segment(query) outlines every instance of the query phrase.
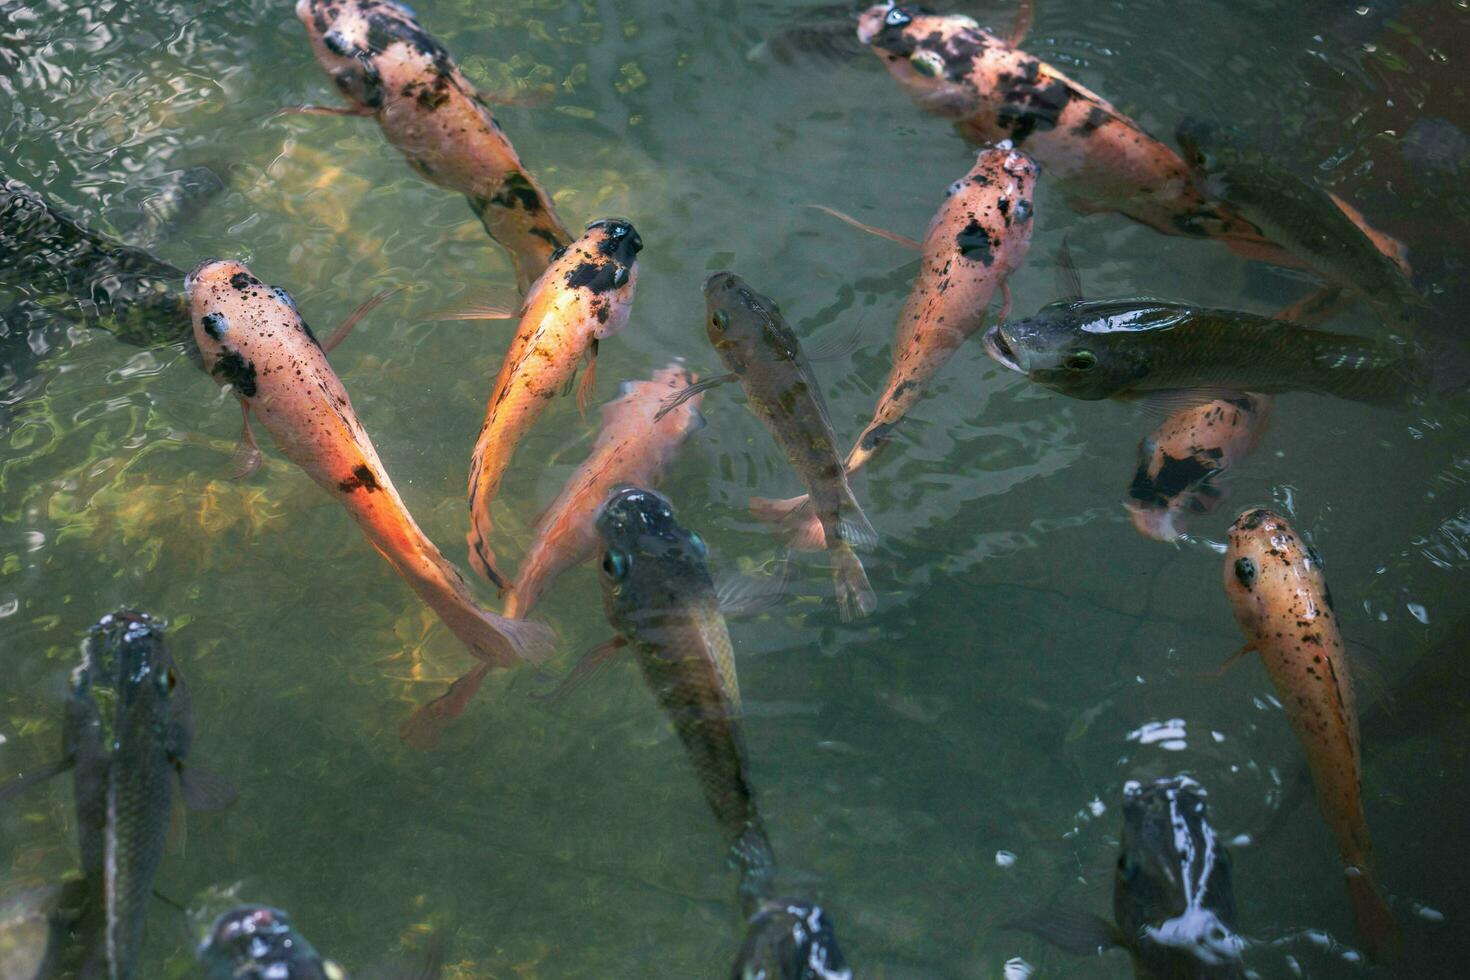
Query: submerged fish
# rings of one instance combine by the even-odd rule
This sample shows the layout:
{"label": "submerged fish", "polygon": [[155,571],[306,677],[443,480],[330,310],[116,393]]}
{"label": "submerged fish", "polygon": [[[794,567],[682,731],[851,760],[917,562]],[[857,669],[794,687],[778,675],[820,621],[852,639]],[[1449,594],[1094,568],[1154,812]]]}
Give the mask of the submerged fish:
{"label": "submerged fish", "polygon": [[764,901],[748,921],[747,934],[731,974],[731,980],[851,980],[853,975],[837,945],[831,924],[820,906],[797,899],[777,899]]}
{"label": "submerged fish", "polygon": [[70,924],[73,964],[81,975],[105,975],[111,980],[135,977],[154,878],[162,860],[170,822],[175,779],[179,781],[183,800],[195,809],[219,809],[233,801],[233,789],[187,763],[194,730],[188,691],[163,640],[163,630],[145,613],[123,610],[103,617],[88,633],[80,666],[73,672],[63,727],[63,756],[59,761],[17,778],[0,790],[3,800],[71,768],[83,879],[63,896],[63,903],[79,906],[76,920]]}
{"label": "submerged fish", "polygon": [[1181,534],[1180,520],[1188,515],[1212,513],[1224,497],[1217,478],[1254,450],[1265,429],[1274,400],[1269,396],[1243,392],[1239,397],[1216,399],[1178,411],[1166,419],[1139,445],[1139,462],[1124,505],[1139,533],[1159,541],[1173,541]]}
{"label": "submerged fish", "polygon": [[[878,538],[853,494],[836,448],[836,439],[822,392],[796,337],[773,301],[751,289],[739,276],[729,272],[715,272],[705,279],[708,337],[731,374],[699,383],[703,386],[738,379],[754,412],[765,424],[807,488],[809,500],[800,508],[781,515],[803,521],[813,515],[818,519],[822,542],[831,557],[836,597],[843,619],[866,615],[876,606],[876,598],[853,547],[871,548]],[[815,546],[798,540],[797,547]]]}
{"label": "submerged fish", "polygon": [[[848,454],[845,465],[849,478],[871,460],[901,421],[924,396],[928,384],[959,346],[982,326],[995,295],[1026,258],[1032,233],[1032,198],[1037,171],[1034,163],[1024,153],[1002,149],[981,150],[971,171],[950,186],[922,241],[920,270],[900,314],[889,376],[871,419]],[[758,518],[782,521],[810,498],[803,496],[781,501],[754,500],[751,505]],[[823,541],[819,519],[810,513],[804,529],[794,536],[799,543]]]}
{"label": "submerged fish", "polygon": [[647,685],[672,721],[741,873],[741,895],[748,913],[768,895],[777,865],[746,775],[746,754],[741,727],[742,707],[731,642],[706,562],[707,548],[701,537],[679,525],[667,500],[652,491],[627,486],[614,494],[601,509],[596,525],[604,550],[600,565],[604,611],[621,644],[632,647]]}
{"label": "submerged fish", "polygon": [[1357,292],[1389,322],[1409,326],[1412,311],[1425,303],[1414,289],[1402,244],[1373,229],[1355,209],[1314,183],[1304,179],[1220,127],[1195,120],[1182,123],[1176,137],[1194,168],[1203,193],[1224,201],[1267,236],[1335,284]]}
{"label": "submerged fish", "polygon": [[507,619],[479,607],[462,577],[418,527],[395,488],[320,345],[284,289],[265,285],[238,262],[206,259],[186,279],[198,343],[207,371],[221,384],[231,385],[248,418],[253,411],[271,433],[282,452],[347,509],[374,547],[473,654],[502,668],[543,657],[551,645],[550,630],[543,625]]}
{"label": "submerged fish", "polygon": [[[985,333],[985,349],[998,363],[1060,393],[1079,399],[1132,398],[1167,392],[1195,391],[1276,393],[1306,391],[1382,406],[1403,406],[1426,387],[1427,376],[1423,364],[1407,353],[1358,337],[1310,330],[1280,320],[1241,312],[1203,309],[1146,298],[1053,303],[1029,318],[994,325]],[[1195,404],[1212,398],[1193,398]]]}
{"label": "submerged fish", "polygon": [[[286,913],[264,905],[243,905],[225,912],[216,919],[196,953],[204,969],[206,980],[348,980],[348,973],[337,963],[321,956],[307,938],[294,927]],[[380,965],[358,975],[365,980],[369,973],[374,980],[434,980],[442,974],[442,952],[437,943],[432,943],[420,963]]]}
{"label": "submerged fish", "polygon": [[1319,808],[1336,841],[1358,934],[1369,956],[1377,961],[1392,952],[1399,942],[1398,926],[1376,889],[1372,876],[1372,847],[1362,803],[1360,738],[1353,689],[1336,615],[1317,553],[1278,515],[1262,508],[1244,511],[1231,527],[1223,574],[1224,587],[1247,643],[1240,654],[1255,650],[1260,655],[1312,771]]}
{"label": "submerged fish", "polygon": [[181,343],[193,347],[187,300],[177,288],[183,271],[149,253],[90,230],[19,180],[0,179],[0,283],[34,305],[86,326],[107,331],[125,343],[141,347],[157,347]]}
{"label": "submerged fish", "polygon": [[670,461],[689,434],[706,424],[698,408],[703,395],[697,395],[655,420],[663,400],[698,380],[678,361],[656,371],[650,380],[624,382],[616,399],[602,406],[602,426],[589,454],[536,524],[535,534],[505,608],[507,616],[526,616],[559,573],[596,555],[600,541],[594,522],[603,504],[618,486],[656,487]]}
{"label": "submerged fish", "polygon": [[554,252],[570,243],[572,237],[556,217],[551,200],[525,166],[486,105],[460,71],[446,50],[421,27],[410,7],[394,0],[297,0],[296,11],[310,37],[316,57],[351,106],[340,114],[373,115],[389,142],[402,152],[415,172],[436,185],[464,194],[489,235],[507,249],[514,261],[519,288],[524,292],[544,272]]}
{"label": "submerged fish", "polygon": [[583,359],[588,363],[577,393],[578,405],[584,408],[594,387],[599,342],[623,329],[629,317],[637,279],[636,257],[643,245],[640,236],[629,222],[611,217],[590,223],[582,236],[555,258],[522,304],[518,327],[495,381],[470,464],[469,493],[471,528],[467,536],[472,567],[503,591],[508,583],[496,568],[490,541],[493,525],[490,509],[518,444],[553,397],[569,389]]}
{"label": "submerged fish", "polygon": [[858,33],[920,107],[950,120],[971,143],[990,146],[1004,140],[1032,155],[1043,171],[1066,182],[1075,208],[1091,211],[1114,210],[1166,234],[1215,237],[1248,254],[1276,251],[1245,221],[1205,199],[1195,188],[1189,171],[1178,155],[1101,97],[1002,38],[984,30],[969,16],[932,14],[917,5],[886,3],[871,7],[859,17]]}
{"label": "submerged fish", "polygon": [[1235,933],[1235,907],[1231,874],[1232,860],[1208,821],[1204,794],[1191,780],[1181,777],[1159,780],[1143,788],[1134,782],[1125,787],[1123,834],[1114,882],[1113,923],[1092,914],[1055,910],[1037,912],[1010,923],[1076,955],[1098,955],[1115,947],[1125,949],[1133,959],[1134,977],[1145,980],[1236,980],[1245,976],[1241,961],[1242,940]]}

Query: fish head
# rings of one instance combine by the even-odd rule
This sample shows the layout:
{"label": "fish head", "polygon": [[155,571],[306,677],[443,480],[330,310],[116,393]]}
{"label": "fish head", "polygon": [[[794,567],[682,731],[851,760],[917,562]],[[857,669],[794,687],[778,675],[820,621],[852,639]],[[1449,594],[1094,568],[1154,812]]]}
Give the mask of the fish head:
{"label": "fish head", "polygon": [[[1167,963],[1183,960],[1208,965],[1227,964],[1239,958],[1240,942],[1233,932],[1234,911],[1230,854],[1218,840],[1208,820],[1205,796],[1199,785],[1183,776],[1161,779],[1145,786],[1133,782],[1125,786],[1123,810],[1124,823],[1114,889],[1114,918],[1122,934],[1137,943],[1136,954],[1146,962]],[[1201,975],[1195,972],[1160,969],[1156,975]]]}
{"label": "fish head", "polygon": [[1217,178],[1205,184],[1209,192],[1218,195],[1228,190],[1223,178],[1233,168],[1248,165],[1260,165],[1266,162],[1264,153],[1248,143],[1238,129],[1194,117],[1187,117],[1176,128],[1176,141],[1186,164],[1199,176]]}
{"label": "fish head", "polygon": [[821,907],[801,900],[779,899],[765,902],[750,919],[745,940],[732,973],[736,980],[850,980],[852,974],[838,945],[831,924]]}
{"label": "fish head", "polygon": [[720,271],[709,274],[703,285],[707,309],[706,325],[708,337],[726,366],[737,375],[743,375],[753,365],[774,362],[797,365],[801,356],[798,340],[774,300],[750,288],[742,278],[732,272]]}
{"label": "fish head", "polygon": [[216,919],[196,954],[203,966],[208,980],[271,980],[275,978],[290,978],[302,980],[346,980],[343,971],[330,961],[323,961],[311,944],[293,928],[286,913],[264,905],[244,905],[225,912]]}
{"label": "fish head", "polygon": [[1242,629],[1251,635],[1267,621],[1272,607],[1284,595],[1291,595],[1308,604],[1298,618],[1309,618],[1332,611],[1332,601],[1323,573],[1321,559],[1315,548],[1306,543],[1282,516],[1266,508],[1254,508],[1241,513],[1229,530],[1223,574],[1224,587]]}
{"label": "fish head", "polygon": [[181,735],[188,735],[175,724],[176,697],[182,705],[181,681],[163,638],[164,626],[144,612],[122,609],[103,617],[91,627],[84,645],[83,659],[99,687],[110,688],[114,701],[112,739],[117,740],[123,730],[143,731],[160,743],[174,744]]}
{"label": "fish head", "polygon": [[599,339],[614,334],[626,324],[633,301],[638,271],[637,256],[643,246],[641,238],[631,222],[621,218],[602,218],[589,223],[581,236],[563,249],[554,252],[552,262],[524,303],[527,308],[533,306],[548,284],[564,287],[595,321],[594,334]]}
{"label": "fish head", "polygon": [[713,595],[713,584],[706,564],[708,549],[701,536],[677,523],[669,500],[654,491],[625,485],[615,490],[597,513],[596,526],[601,542],[600,572],[605,607],[611,622],[631,631],[646,620],[672,610],[686,608],[693,602]]}
{"label": "fish head", "polygon": [[1031,317],[994,324],[984,332],[984,347],[994,361],[1027,377],[1034,382],[1074,398],[1094,400],[1123,395],[1149,372],[1143,345],[1123,342],[1111,336],[1088,311],[1088,303],[1053,303]]}
{"label": "fish head", "polygon": [[293,298],[282,288],[266,284],[254,276],[244,264],[234,260],[206,259],[185,276],[185,293],[190,309],[195,339],[207,370],[219,384],[231,384],[236,393],[247,399],[256,395],[257,378],[254,363],[269,348],[294,342],[320,348],[315,337],[300,316]]}
{"label": "fish head", "polygon": [[960,15],[937,15],[914,3],[886,3],[876,5],[859,15],[858,36],[882,60],[896,80],[922,108],[953,118],[967,116],[979,110],[983,100],[972,79],[976,61],[991,47],[1005,47],[1004,42],[981,29],[974,19]]}
{"label": "fish head", "polygon": [[448,55],[418,23],[412,7],[392,0],[297,0],[296,13],[306,29],[318,61],[344,97],[355,105],[375,110],[383,107],[385,92],[383,73],[399,75],[399,66],[407,62],[419,70],[403,76],[412,79],[430,66],[441,74],[449,72]]}

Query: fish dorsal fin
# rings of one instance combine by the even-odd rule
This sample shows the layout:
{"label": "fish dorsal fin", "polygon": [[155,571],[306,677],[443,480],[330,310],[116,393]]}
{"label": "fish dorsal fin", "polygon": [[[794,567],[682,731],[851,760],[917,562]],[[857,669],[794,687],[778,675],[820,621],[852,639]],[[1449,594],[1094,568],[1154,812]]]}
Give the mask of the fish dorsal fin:
{"label": "fish dorsal fin", "polygon": [[1142,393],[1133,399],[1143,410],[1145,415],[1157,421],[1162,421],[1172,416],[1218,400],[1240,400],[1245,398],[1245,393],[1234,389],[1204,387],[1196,388],[1166,389]]}
{"label": "fish dorsal fin", "polygon": [[1056,264],[1055,271],[1057,291],[1062,302],[1071,303],[1083,301],[1083,292],[1080,274],[1070,249],[1068,237],[1064,237],[1055,254]]}
{"label": "fish dorsal fin", "polygon": [[1125,946],[1124,938],[1114,925],[1094,914],[1064,909],[1040,909],[1005,923],[1006,928],[1027,932],[1075,956],[1100,955],[1115,946]]}

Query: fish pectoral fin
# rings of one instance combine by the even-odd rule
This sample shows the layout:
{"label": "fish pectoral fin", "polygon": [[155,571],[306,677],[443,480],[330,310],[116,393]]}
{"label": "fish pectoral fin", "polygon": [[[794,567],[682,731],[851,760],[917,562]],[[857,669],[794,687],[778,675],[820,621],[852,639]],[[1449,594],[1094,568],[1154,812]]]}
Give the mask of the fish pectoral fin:
{"label": "fish pectoral fin", "polygon": [[437,309],[422,315],[421,319],[425,321],[468,320],[502,320],[515,318],[532,299],[529,295],[524,302],[519,298],[509,303],[500,302],[502,294],[492,289],[482,290],[473,290],[460,305]]}
{"label": "fish pectoral fin", "polygon": [[400,727],[400,739],[412,748],[421,751],[428,751],[437,745],[444,730],[450,722],[462,716],[493,666],[485,661],[479,661],[466,673],[452,682],[444,694],[419,706]]}
{"label": "fish pectoral fin", "polygon": [[759,575],[733,574],[716,582],[715,591],[721,613],[728,617],[740,617],[760,614],[776,607],[784,597],[790,576],[790,554],[789,550],[779,559],[775,572]]}
{"label": "fish pectoral fin", "polygon": [[1008,319],[1012,309],[1012,295],[1009,287],[1008,280],[1002,280],[999,287],[1002,295],[1002,302],[995,318],[995,322],[1004,322]]}
{"label": "fish pectoral fin", "polygon": [[[1084,298],[1081,278],[1070,248],[1069,237],[1065,235],[1055,254],[1055,285],[1061,301],[1071,303],[1079,302]],[[1005,313],[997,319],[1005,320]]]}
{"label": "fish pectoral fin", "polygon": [[1215,672],[1213,676],[1217,678],[1223,676],[1246,656],[1255,651],[1255,646],[1253,642],[1248,642],[1232,654]]}
{"label": "fish pectoral fin", "polygon": [[1272,319],[1284,321],[1303,326],[1315,326],[1323,324],[1341,311],[1348,301],[1342,287],[1335,285],[1327,285],[1308,294],[1275,314]]}
{"label": "fish pectoral fin", "polygon": [[1113,924],[1094,914],[1062,909],[1040,909],[1005,923],[1005,928],[1026,932],[1076,956],[1101,955],[1113,947],[1125,945],[1122,936]]}
{"label": "fish pectoral fin", "polygon": [[1145,415],[1158,422],[1182,412],[1188,411],[1217,400],[1243,400],[1247,393],[1235,389],[1206,387],[1183,389],[1169,389],[1147,392],[1127,400],[1135,401],[1142,409]]}
{"label": "fish pectoral fin", "polygon": [[44,764],[28,772],[21,773],[4,784],[0,784],[0,806],[4,806],[32,787],[40,784],[72,768],[75,762],[74,756]]}
{"label": "fish pectoral fin", "polygon": [[874,226],[866,224],[843,212],[827,206],[818,204],[807,204],[802,207],[821,211],[855,228],[899,244],[915,251],[922,251],[921,243],[911,238]]}
{"label": "fish pectoral fin", "polygon": [[815,363],[837,360],[847,356],[858,348],[862,333],[862,323],[846,334],[826,338],[816,343],[805,347],[807,361]]}
{"label": "fish pectoral fin", "polygon": [[322,350],[326,353],[331,353],[368,314],[404,289],[401,285],[390,289],[381,291],[362,303],[350,313],[322,344]]}
{"label": "fish pectoral fin", "polygon": [[710,377],[687,386],[676,393],[665,398],[654,418],[655,422],[659,421],[672,410],[696,395],[713,388],[737,380],[737,376],[732,373]]}
{"label": "fish pectoral fin", "polygon": [[598,349],[598,338],[592,338],[585,355],[587,366],[577,390],[576,401],[581,417],[585,422],[589,401],[595,387]]}
{"label": "fish pectoral fin", "polygon": [[243,428],[235,449],[231,457],[230,470],[230,478],[237,481],[249,478],[257,471],[263,461],[263,454],[255,439],[250,422],[250,405],[242,398],[240,402],[242,412]]}
{"label": "fish pectoral fin", "polygon": [[308,104],[304,105],[282,107],[272,112],[266,117],[268,120],[288,115],[313,115],[358,117],[371,116],[375,114],[375,110],[361,105],[335,106],[326,106]]}
{"label": "fish pectoral fin", "polygon": [[187,765],[181,761],[175,761],[175,767],[179,780],[182,799],[187,807],[192,810],[208,812],[223,810],[233,805],[239,797],[239,792],[230,780],[220,775],[196,766]]}
{"label": "fish pectoral fin", "polygon": [[1022,44],[1032,25],[1033,13],[1031,0],[1020,0],[1017,10],[1015,19],[1011,33],[1007,39],[1007,43],[1013,48],[1017,48]]}
{"label": "fish pectoral fin", "polygon": [[589,678],[602,670],[615,659],[627,645],[627,641],[621,636],[617,636],[588,650],[573,668],[555,688],[544,694],[532,694],[532,698],[543,703],[554,704],[559,702],[568,694],[580,686]]}

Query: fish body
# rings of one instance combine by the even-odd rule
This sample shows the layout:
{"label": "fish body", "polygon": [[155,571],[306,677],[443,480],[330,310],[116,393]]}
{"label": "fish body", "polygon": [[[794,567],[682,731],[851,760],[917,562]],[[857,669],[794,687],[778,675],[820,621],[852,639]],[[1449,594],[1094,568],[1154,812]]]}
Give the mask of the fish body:
{"label": "fish body", "polygon": [[1132,782],[1124,788],[1124,825],[1114,879],[1113,923],[1093,914],[1047,909],[1009,923],[1079,956],[1097,955],[1119,947],[1131,955],[1136,980],[1241,980],[1245,975],[1240,956],[1245,943],[1236,935],[1231,857],[1210,826],[1203,790],[1185,777],[1160,779],[1144,787]]}
{"label": "fish body", "polygon": [[0,181],[0,282],[32,302],[84,325],[108,331],[124,342],[141,348],[192,343],[187,300],[177,288],[183,271],[147,252],[90,230],[19,180],[4,179]]}
{"label": "fish body", "polygon": [[1379,960],[1397,944],[1398,934],[1394,918],[1376,891],[1372,876],[1372,847],[1362,803],[1360,736],[1352,683],[1337,620],[1319,557],[1280,516],[1262,508],[1243,512],[1231,527],[1222,580],[1248,648],[1258,651],[1309,764],[1322,817],[1333,834],[1346,874],[1346,883],[1360,937],[1369,956]]}
{"label": "fish body", "polygon": [[203,355],[205,368],[218,383],[231,385],[244,406],[267,427],[281,451],[347,510],[376,549],[473,654],[498,666],[510,666],[524,659],[539,659],[550,645],[549,631],[542,625],[509,620],[479,608],[463,579],[414,522],[352,408],[348,395],[286,290],[264,284],[238,262],[206,260],[189,275],[185,285],[191,301],[196,340]]}
{"label": "fish body", "polygon": [[677,361],[655,372],[652,379],[624,382],[619,397],[602,407],[602,426],[590,452],[537,523],[535,534],[505,608],[508,616],[525,616],[560,573],[595,556],[601,541],[594,524],[599,510],[615,489],[624,485],[654,487],[686,437],[705,423],[698,410],[703,394],[696,394],[656,420],[662,401],[698,380]]}
{"label": "fish body", "polygon": [[470,529],[467,538],[472,566],[501,590],[508,583],[496,568],[490,541],[493,525],[490,509],[516,448],[551,399],[568,388],[584,358],[589,366],[583,377],[581,401],[590,392],[598,342],[624,328],[629,317],[637,279],[637,256],[643,241],[629,222],[610,218],[592,222],[581,237],[554,260],[523,302],[518,327],[495,381],[471,460],[469,482]]}
{"label": "fish body", "polygon": [[742,707],[731,641],[706,561],[708,551],[701,537],[678,524],[667,500],[652,491],[626,486],[612,495],[600,512],[595,523],[602,544],[601,575],[604,611],[612,628],[633,650],[645,681],[672,722],[742,875],[741,891],[748,908],[767,895],[777,866],[746,775],[746,753],[741,726]]}
{"label": "fish body", "polygon": [[388,141],[403,153],[415,171],[435,185],[464,194],[490,236],[506,248],[514,261],[519,287],[523,292],[542,274],[556,250],[570,243],[572,237],[557,219],[550,197],[524,165],[503,130],[443,47],[421,27],[410,7],[392,0],[298,0],[295,11],[308,32],[316,58],[345,98],[363,114],[373,114]]}
{"label": "fish body", "polygon": [[1243,393],[1239,397],[1219,398],[1171,414],[1140,444],[1138,466],[1124,503],[1136,528],[1143,535],[1163,542],[1179,538],[1181,520],[1191,515],[1212,513],[1224,497],[1217,479],[1254,450],[1267,425],[1273,400],[1267,395]]}
{"label": "fish body", "polygon": [[1287,322],[1247,313],[1205,309],[1146,298],[1053,303],[1031,317],[994,325],[986,331],[985,346],[994,360],[1044,386],[1078,399],[1135,398],[1155,392],[1206,389],[1272,394],[1302,390],[1382,406],[1404,406],[1427,382],[1425,368],[1412,356],[1359,337],[1305,329]]}
{"label": "fish body", "polygon": [[808,490],[809,508],[820,523],[825,546],[832,558],[839,607],[845,619],[870,612],[877,602],[853,546],[872,547],[878,538],[854,497],[836,447],[836,440],[824,397],[794,332],[784,319],[774,301],[758,293],[732,272],[714,272],[704,281],[709,339],[727,368],[738,379],[755,414],[763,421]]}
{"label": "fish body", "polygon": [[1411,273],[1402,244],[1373,228],[1356,210],[1327,191],[1276,163],[1260,150],[1252,148],[1219,127],[1192,120],[1179,127],[1178,141],[1196,170],[1201,187],[1211,198],[1223,200],[1266,235],[1333,283],[1357,292],[1392,322],[1404,322],[1413,310],[1425,304],[1409,279]]}
{"label": "fish body", "polygon": [[246,905],[229,910],[218,917],[197,952],[208,980],[346,980],[346,973],[335,963],[322,957],[306,937],[293,927],[286,913],[268,906]]}
{"label": "fish body", "polygon": [[1031,155],[1044,171],[1067,182],[1074,203],[1087,210],[1116,210],[1165,234],[1219,237],[1270,249],[1253,227],[1205,199],[1195,188],[1190,171],[1178,155],[1109,103],[1054,68],[986,31],[966,15],[932,15],[917,5],[886,3],[875,5],[859,16],[858,32],[919,107],[954,121],[961,134],[976,145],[992,145],[1004,140]]}
{"label": "fish body", "polygon": [[838,945],[830,921],[820,906],[798,899],[777,899],[763,902],[749,919],[746,937],[731,973],[731,980],[851,980],[852,974]]}
{"label": "fish body", "polygon": [[1023,262],[1030,246],[1036,165],[1026,154],[1014,150],[990,149],[981,151],[971,171],[950,186],[923,239],[920,270],[899,317],[891,371],[872,418],[847,457],[848,475],[865,465],[899,421],[920,401],[928,383],[956,349],[981,327],[996,292]]}

